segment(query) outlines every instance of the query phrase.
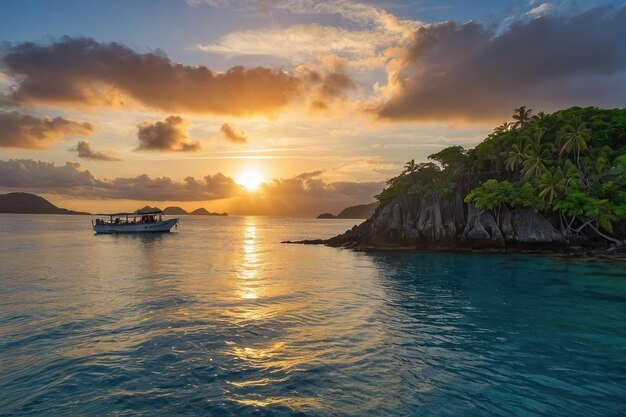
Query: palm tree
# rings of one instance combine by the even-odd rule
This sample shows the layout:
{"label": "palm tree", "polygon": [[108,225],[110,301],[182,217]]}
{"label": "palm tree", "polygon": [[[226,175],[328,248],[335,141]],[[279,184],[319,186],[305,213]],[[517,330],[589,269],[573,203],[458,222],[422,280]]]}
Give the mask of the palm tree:
{"label": "palm tree", "polygon": [[547,171],[547,166],[552,165],[552,153],[550,150],[550,146],[542,143],[544,132],[542,129],[535,129],[535,130],[529,144],[524,149],[524,159],[522,171],[523,177],[524,180],[528,180],[532,177],[538,178]]}
{"label": "palm tree", "polygon": [[604,146],[600,148],[589,149],[589,154],[585,157],[581,157],[580,160],[581,169],[592,174],[601,175],[611,168],[609,156],[613,150],[608,146]]}
{"label": "palm tree", "polygon": [[547,119],[547,115],[542,111],[541,110],[538,114],[534,115],[530,118],[530,123],[536,128],[543,128],[543,125],[546,123]]}
{"label": "palm tree", "polygon": [[547,171],[547,167],[551,162],[551,155],[547,149],[537,150],[533,148],[529,150],[526,154],[526,158],[522,169],[523,179],[528,180],[532,178],[537,178]]}
{"label": "palm tree", "polygon": [[557,140],[561,147],[560,154],[568,154],[572,152],[576,153],[576,162],[580,171],[580,151],[589,149],[588,142],[591,137],[591,129],[586,128],[585,124],[579,121],[573,126],[569,123],[563,127],[559,133]]}
{"label": "palm tree", "polygon": [[580,173],[576,166],[572,163],[570,159],[565,159],[560,165],[559,167],[564,179],[566,180],[566,186],[572,181],[580,179]]}
{"label": "palm tree", "polygon": [[493,133],[498,134],[499,134],[510,131],[513,125],[513,124],[508,122],[504,122],[499,126],[495,128]]}
{"label": "palm tree", "polygon": [[526,106],[522,106],[515,109],[512,118],[516,121],[512,124],[514,128],[519,128],[525,126],[530,120],[531,115],[532,111],[531,109],[526,109]]}
{"label": "palm tree", "polygon": [[413,158],[404,165],[404,169],[403,173],[406,173],[411,174],[415,172],[417,170],[418,166],[415,162]]}
{"label": "palm tree", "polygon": [[517,167],[522,165],[524,161],[525,157],[523,142],[520,144],[515,143],[511,146],[511,150],[502,154],[506,157],[505,162],[505,168],[513,173]]}
{"label": "palm tree", "polygon": [[562,170],[559,168],[544,172],[539,179],[539,191],[540,189],[539,197],[543,200],[548,197],[550,204],[559,195],[565,191],[567,183],[567,181],[564,177]]}

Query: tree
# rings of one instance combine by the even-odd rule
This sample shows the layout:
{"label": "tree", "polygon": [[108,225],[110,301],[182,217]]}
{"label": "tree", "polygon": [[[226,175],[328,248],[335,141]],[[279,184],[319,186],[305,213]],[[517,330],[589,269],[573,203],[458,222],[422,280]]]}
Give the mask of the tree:
{"label": "tree", "polygon": [[538,178],[547,171],[547,166],[551,165],[552,161],[552,153],[549,145],[542,143],[544,133],[544,129],[535,129],[533,135],[532,139],[529,144],[525,147],[524,160],[522,171],[523,179],[528,180],[532,178]]}
{"label": "tree", "polygon": [[577,121],[574,125],[568,124],[563,127],[557,136],[557,140],[560,145],[560,155],[567,154],[574,152],[576,156],[576,163],[580,171],[581,168],[580,163],[580,150],[588,150],[588,142],[591,137],[591,130],[587,128],[583,122]]}
{"label": "tree", "polygon": [[505,168],[510,171],[513,172],[520,166],[522,165],[526,157],[524,150],[523,141],[521,144],[515,143],[511,146],[511,150],[504,153],[505,158]]}
{"label": "tree", "polygon": [[[621,242],[613,237],[608,235],[600,230],[601,228],[610,233],[613,229],[611,219],[615,216],[612,212],[611,202],[607,199],[600,199],[589,195],[575,185],[567,187],[562,198],[556,201],[554,205],[554,209],[560,212],[563,216],[571,218],[567,221],[565,232],[567,236],[576,235],[586,228],[590,229],[599,236],[615,244],[620,244]],[[575,222],[580,223],[576,228],[572,227]]]}
{"label": "tree", "polygon": [[530,109],[526,109],[526,106],[522,106],[515,109],[512,117],[514,121],[513,126],[515,128],[519,128],[523,127],[530,121],[532,110]]}
{"label": "tree", "polygon": [[568,181],[564,178],[562,170],[559,167],[550,171],[548,171],[542,174],[539,180],[539,198],[542,200],[549,199],[550,205],[555,198],[564,192]]}
{"label": "tree", "polygon": [[414,159],[413,158],[404,165],[404,169],[403,173],[407,173],[410,174],[416,171],[417,167],[417,164],[416,164]]}
{"label": "tree", "polygon": [[454,174],[459,173],[464,171],[468,162],[467,151],[461,146],[450,146],[437,153],[428,156],[429,159],[439,162],[444,170],[447,170]]}
{"label": "tree", "polygon": [[517,195],[515,187],[508,181],[498,181],[494,179],[489,179],[470,191],[464,201],[475,205],[480,210],[493,210],[496,216],[496,222],[500,224],[500,215],[501,209],[506,203],[510,205],[516,199]]}
{"label": "tree", "polygon": [[510,131],[513,126],[513,124],[508,122],[504,122],[499,126],[494,129],[494,134],[499,134],[504,133]]}

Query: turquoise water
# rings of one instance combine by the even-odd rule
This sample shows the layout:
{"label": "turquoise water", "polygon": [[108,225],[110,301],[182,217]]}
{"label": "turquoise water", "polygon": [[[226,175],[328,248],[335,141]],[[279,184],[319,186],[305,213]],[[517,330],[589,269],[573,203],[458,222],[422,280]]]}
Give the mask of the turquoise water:
{"label": "turquoise water", "polygon": [[177,233],[153,236],[93,236],[89,229],[89,217],[0,215],[0,416],[144,415],[149,416],[344,416],[626,416],[626,274],[624,264],[598,260],[563,259],[547,256],[426,253],[367,254],[325,247],[279,244],[281,240],[327,237],[351,227],[353,222],[250,217],[212,218],[185,217]]}

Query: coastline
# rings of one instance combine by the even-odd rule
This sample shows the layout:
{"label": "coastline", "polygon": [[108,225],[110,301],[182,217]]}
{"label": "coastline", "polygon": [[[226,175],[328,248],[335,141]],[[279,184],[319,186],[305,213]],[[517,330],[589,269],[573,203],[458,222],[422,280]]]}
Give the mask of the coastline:
{"label": "coastline", "polygon": [[573,258],[604,259],[617,260],[621,262],[626,262],[626,245],[617,246],[606,246],[595,248],[596,249],[569,246],[558,248],[554,247],[550,248],[545,247],[537,248],[522,247],[492,248],[447,247],[399,246],[394,247],[374,246],[364,247],[340,245],[334,245],[329,242],[330,239],[309,239],[311,240],[289,241],[281,241],[282,244],[307,245],[321,245],[334,248],[350,250],[357,252],[370,253],[445,253],[472,254],[509,254],[532,255],[546,255],[564,258]]}

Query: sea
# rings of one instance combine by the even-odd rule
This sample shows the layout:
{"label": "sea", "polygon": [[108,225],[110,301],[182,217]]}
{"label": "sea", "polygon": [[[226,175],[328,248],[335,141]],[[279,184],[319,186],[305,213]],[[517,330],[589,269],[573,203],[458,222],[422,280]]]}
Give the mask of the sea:
{"label": "sea", "polygon": [[423,252],[362,252],[321,246],[284,244],[280,241],[331,237],[351,227],[358,221],[255,217],[185,216],[173,233],[153,235],[93,235],[89,216],[0,214],[0,416],[594,416],[626,416],[626,264],[611,260],[544,255]]}

